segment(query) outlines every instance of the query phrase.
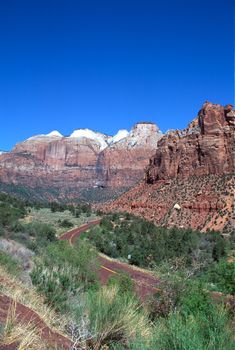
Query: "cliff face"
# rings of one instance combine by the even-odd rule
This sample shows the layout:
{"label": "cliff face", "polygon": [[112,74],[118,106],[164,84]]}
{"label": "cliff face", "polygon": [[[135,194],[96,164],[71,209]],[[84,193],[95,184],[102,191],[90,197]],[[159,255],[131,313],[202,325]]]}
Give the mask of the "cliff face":
{"label": "cliff face", "polygon": [[162,136],[162,135],[156,125],[151,123],[137,123],[132,129],[128,136],[124,138],[120,141],[112,144],[100,153],[98,160],[97,169],[99,173],[99,181],[105,185],[103,186],[120,187],[124,186],[128,187],[132,186],[139,180],[143,178],[145,169],[149,162],[149,159],[154,152],[158,141]]}
{"label": "cliff face", "polygon": [[235,167],[235,152],[234,148],[235,132],[235,112],[231,105],[224,107],[206,102],[194,120],[190,123],[187,129],[181,131],[177,130],[168,132],[158,143],[158,147],[155,153],[151,158],[145,174],[145,179],[140,183],[114,201],[102,207],[105,210],[127,211],[144,217],[160,225],[190,227],[204,231],[210,229],[230,231],[234,226],[234,209],[235,187],[234,177]]}
{"label": "cliff face", "polygon": [[189,125],[187,129],[180,131],[176,130],[165,135],[158,144],[158,148],[155,154],[151,159],[146,175],[146,182],[153,183],[158,180],[178,177],[188,177],[194,175],[199,176],[209,174],[224,174],[234,172],[234,161],[235,157],[234,140],[235,113],[231,104],[225,107],[206,102],[200,111],[197,118]]}
{"label": "cliff face", "polygon": [[16,145],[14,149],[10,152],[0,155],[0,182],[29,186],[27,187],[56,188],[63,191],[68,188],[72,197],[79,196],[77,191],[81,189],[97,188],[117,188],[115,189],[130,187],[143,177],[145,168],[156,147],[157,141],[163,136],[156,125],[151,123],[137,123],[129,133],[123,129],[119,133],[113,137],[91,131],[87,129],[74,131],[70,137],[64,137],[57,132],[53,132],[47,135],[41,135],[33,137]]}

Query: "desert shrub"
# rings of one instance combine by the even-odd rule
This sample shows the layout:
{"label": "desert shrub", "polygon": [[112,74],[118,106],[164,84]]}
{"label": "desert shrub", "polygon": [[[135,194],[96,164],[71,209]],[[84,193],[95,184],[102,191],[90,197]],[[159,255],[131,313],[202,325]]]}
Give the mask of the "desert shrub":
{"label": "desert shrub", "polygon": [[65,209],[64,205],[61,204],[57,202],[51,202],[50,201],[49,206],[51,210],[51,212],[63,212]]}
{"label": "desert shrub", "polygon": [[149,317],[153,322],[159,318],[165,318],[177,308],[180,302],[180,299],[183,291],[186,287],[182,281],[178,280],[172,281],[162,281],[159,290],[153,295],[148,298],[147,302],[147,306],[149,313]]}
{"label": "desert shrub", "polygon": [[68,210],[76,217],[78,217],[82,214],[84,213],[88,215],[90,215],[92,211],[91,208],[90,204],[84,203],[79,204],[75,205],[69,205],[56,202],[50,202],[49,205],[50,210],[51,208],[51,212],[62,212]]}
{"label": "desert shrub", "polygon": [[197,272],[214,261],[217,261],[226,255],[227,244],[224,238],[218,232],[211,232],[203,233],[189,229],[182,229],[174,227],[169,229],[165,227],[157,227],[152,223],[140,218],[125,214],[114,214],[108,215],[102,219],[100,227],[92,228],[86,237],[102,252],[114,258],[121,257],[126,259],[130,255],[129,262],[134,265],[151,268],[169,261],[175,270],[179,269],[193,267],[193,271]]}
{"label": "desert shrub", "polygon": [[111,230],[113,229],[113,225],[111,221],[109,219],[105,218],[102,219],[100,224],[103,229],[106,230]]}
{"label": "desert shrub", "polygon": [[35,237],[40,237],[47,240],[52,242],[53,241],[55,240],[55,231],[53,227],[47,224],[40,222],[34,221],[24,225],[23,227],[25,231],[25,232],[29,233],[30,236]]}
{"label": "desert shrub", "polygon": [[230,294],[235,295],[235,262],[228,262],[224,259],[215,264],[211,267],[206,275],[206,280],[216,285],[222,292]]}
{"label": "desert shrub", "polygon": [[202,290],[199,284],[191,284],[184,286],[182,294],[178,293],[177,302],[173,309],[162,318],[160,314],[155,320],[151,327],[148,319],[148,312],[144,311],[138,306],[138,302],[125,294],[119,294],[116,288],[113,291],[113,286],[102,288],[97,295],[93,293],[89,294],[84,304],[84,306],[88,312],[88,325],[92,342],[92,349],[100,349],[104,346],[108,346],[109,349],[118,350],[130,349],[131,350],[150,350],[154,349],[165,350],[179,350],[183,349],[192,350],[196,349],[203,350],[232,350],[234,347],[234,336],[227,312],[223,307],[215,305],[211,302],[210,296]]}
{"label": "desert shrub", "polygon": [[0,237],[3,236],[4,236],[5,232],[4,228],[2,228],[4,227],[0,225]]}
{"label": "desert shrub", "polygon": [[66,219],[65,219],[61,221],[59,221],[59,226],[65,228],[70,228],[74,226],[73,223]]}
{"label": "desert shrub", "polygon": [[152,348],[162,350],[177,350],[181,349],[194,350],[194,349],[201,350],[207,349],[208,350],[232,350],[235,346],[232,332],[228,326],[228,317],[226,311],[222,309],[221,310],[217,309],[212,313],[206,314],[203,312],[199,312],[195,315],[190,315],[186,317],[182,316],[179,312],[172,313],[167,319],[162,319],[156,324],[155,335]]}
{"label": "desert shrub", "polygon": [[130,294],[134,293],[134,283],[129,274],[125,272],[119,271],[118,274],[113,275],[109,278],[108,283],[109,286],[117,286],[118,290],[118,292],[122,294],[125,293]]}
{"label": "desert shrub", "polygon": [[[197,315],[198,313],[210,315],[208,314],[213,314],[216,309],[212,302],[209,292],[203,289],[201,283],[194,281],[186,281],[179,297],[177,305],[177,309],[179,309],[182,315],[186,316],[193,315]],[[183,282],[182,285],[183,287]]]}
{"label": "desert shrub", "polygon": [[15,198],[4,193],[0,193],[0,225],[4,227],[9,226],[18,221],[18,219],[23,217],[26,213],[26,203]]}
{"label": "desert shrub", "polygon": [[22,210],[20,208],[16,208],[11,205],[10,205],[7,203],[0,203],[0,224],[3,226],[8,226],[14,223],[15,222],[24,215]]}
{"label": "desert shrub", "polygon": [[27,224],[23,224],[22,231],[29,236],[29,239],[27,243],[27,247],[37,252],[42,248],[46,247],[49,243],[55,241],[56,239],[56,232],[54,228],[50,225],[40,222],[34,221]]}
{"label": "desert shrub", "polygon": [[18,221],[14,221],[14,223],[13,221],[9,227],[10,231],[13,232],[22,232],[24,229],[24,227],[22,223]]}
{"label": "desert shrub", "polygon": [[201,283],[189,281],[187,287],[184,289],[180,299],[178,308],[180,316],[176,315],[178,318],[184,334],[184,328],[186,328],[190,335],[190,327],[195,328],[195,333],[197,337],[195,341],[199,348],[215,349],[231,349],[235,345],[231,330],[229,323],[229,317],[227,312],[223,307],[223,305],[217,305],[213,303],[209,292],[204,289]]}
{"label": "desert shrub", "polygon": [[54,266],[50,269],[48,266],[44,266],[43,262],[38,262],[31,275],[32,280],[33,284],[37,286],[37,290],[45,295],[47,303],[53,306],[58,311],[62,312],[66,311],[67,307],[67,303],[70,295],[75,295],[73,294],[78,293],[81,286],[79,279],[78,272],[73,268],[66,264],[62,267]]}
{"label": "desert shrub", "polygon": [[222,305],[215,305],[212,301],[209,293],[204,290],[200,284],[195,282],[185,281],[182,285],[182,290],[178,289],[178,296],[175,300],[174,307],[170,309],[170,313],[163,315],[165,317],[155,318],[155,334],[153,337],[153,343],[152,348],[163,350],[194,349],[208,349],[212,350],[217,349],[232,349],[235,343],[229,319],[229,315]]}
{"label": "desert shrub", "polygon": [[35,260],[35,266],[31,274],[33,284],[37,287],[38,291],[44,294],[48,303],[54,306],[58,310],[62,312],[67,310],[70,299],[79,293],[97,285],[96,273],[97,267],[96,253],[92,247],[85,242],[81,242],[78,246],[72,247],[65,241],[58,241],[47,246],[42,255]]}
{"label": "desert shrub", "polygon": [[9,273],[14,275],[18,275],[21,271],[22,270],[18,262],[14,259],[8,254],[4,252],[0,251],[0,266],[4,266],[4,267]]}
{"label": "desert shrub", "polygon": [[231,328],[229,331],[227,315],[224,310],[218,310],[215,314],[213,320],[204,315],[191,316],[186,319],[181,316],[178,312],[173,313],[166,319],[160,319],[156,324],[148,341],[140,337],[130,339],[128,345],[124,345],[115,343],[109,349],[116,350],[123,350],[127,349],[134,350],[154,350],[152,349],[161,350],[206,350],[234,350],[234,338]]}
{"label": "desert shrub", "polygon": [[[84,303],[82,307],[88,318],[88,324],[92,349],[96,350],[101,349],[102,346],[107,344],[119,342],[120,344],[124,344],[128,343],[129,339],[136,338],[139,334],[144,340],[150,336],[150,324],[146,312],[140,308],[138,300],[128,294],[122,293],[119,292],[117,286],[112,286],[107,286],[100,288],[97,292],[90,291],[86,296]],[[78,324],[80,322],[78,318]]]}

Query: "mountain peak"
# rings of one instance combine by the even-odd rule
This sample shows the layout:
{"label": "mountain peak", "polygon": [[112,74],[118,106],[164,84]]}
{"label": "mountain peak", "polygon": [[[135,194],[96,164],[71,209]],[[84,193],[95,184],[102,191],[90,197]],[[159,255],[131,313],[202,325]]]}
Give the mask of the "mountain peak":
{"label": "mountain peak", "polygon": [[46,136],[51,137],[63,137],[63,135],[59,132],[56,130],[55,130],[51,132],[46,135]]}
{"label": "mountain peak", "polygon": [[94,131],[86,128],[87,129],[80,129],[74,130],[70,136],[68,137],[73,138],[75,138],[79,140],[83,138],[85,138],[93,140],[99,144],[101,150],[106,148],[108,145],[107,140],[108,136],[104,134],[97,132]]}
{"label": "mountain peak", "polygon": [[124,129],[120,129],[115,135],[108,140],[109,144],[113,144],[120,141],[121,140],[126,139],[124,138],[128,137],[129,133],[128,131]]}
{"label": "mountain peak", "polygon": [[155,123],[151,122],[139,122],[137,123],[133,126],[131,131],[134,132],[138,131],[143,132],[150,132],[150,133],[154,132],[158,132],[160,131],[158,126]]}

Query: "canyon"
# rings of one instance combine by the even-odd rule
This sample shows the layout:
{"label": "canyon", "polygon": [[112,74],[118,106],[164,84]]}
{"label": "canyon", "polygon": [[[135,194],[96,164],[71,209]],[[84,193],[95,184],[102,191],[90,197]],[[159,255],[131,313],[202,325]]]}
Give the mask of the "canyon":
{"label": "canyon", "polygon": [[169,130],[164,136],[155,124],[148,122],[137,123],[130,131],[121,130],[113,137],[87,129],[77,129],[69,136],[63,136],[57,130],[45,135],[37,135],[17,144],[12,151],[0,154],[0,190],[37,200],[60,200],[69,202],[82,201],[94,203],[94,208],[105,211],[124,211],[139,215],[159,225],[185,227],[190,227],[204,231],[211,229],[229,232],[234,228],[235,150],[234,144],[235,134],[235,111],[232,105],[222,105],[205,102],[195,118],[189,124],[187,128],[182,130]]}

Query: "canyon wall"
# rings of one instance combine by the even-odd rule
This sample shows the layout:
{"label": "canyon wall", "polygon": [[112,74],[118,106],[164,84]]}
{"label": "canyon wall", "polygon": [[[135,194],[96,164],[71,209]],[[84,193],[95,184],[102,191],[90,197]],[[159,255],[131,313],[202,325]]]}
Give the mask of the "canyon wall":
{"label": "canyon wall", "polygon": [[105,189],[116,189],[118,194],[119,189],[125,189],[132,186],[143,177],[145,167],[147,166],[149,159],[155,150],[157,142],[162,136],[162,134],[154,123],[137,123],[130,132],[123,130],[119,131],[114,137],[109,136],[86,129],[80,129],[73,132],[71,136],[65,137],[55,131],[47,135],[40,135],[32,137],[27,140],[16,145],[12,151],[0,155],[0,182],[7,184],[22,185],[32,188],[55,188],[59,191],[66,192],[69,197],[79,197],[79,190],[100,188]]}
{"label": "canyon wall", "polygon": [[235,165],[235,150],[234,146],[235,136],[235,112],[232,105],[223,106],[206,102],[195,118],[186,129],[167,132],[158,142],[158,146],[155,153],[150,159],[149,164],[146,170],[144,179],[138,184],[117,199],[105,205],[98,207],[106,211],[127,211],[153,221],[158,225],[190,227],[204,231],[208,229],[222,230],[230,233],[234,226],[234,215],[235,183],[234,179]]}

